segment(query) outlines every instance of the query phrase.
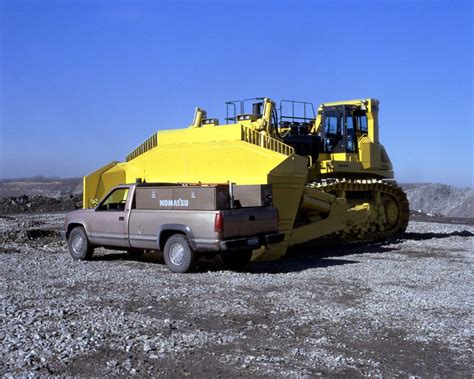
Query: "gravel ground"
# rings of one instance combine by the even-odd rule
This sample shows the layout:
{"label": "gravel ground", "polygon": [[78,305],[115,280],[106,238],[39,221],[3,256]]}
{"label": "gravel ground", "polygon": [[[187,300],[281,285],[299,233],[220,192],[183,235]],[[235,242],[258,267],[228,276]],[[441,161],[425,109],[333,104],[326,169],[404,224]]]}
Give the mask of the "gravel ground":
{"label": "gravel ground", "polygon": [[124,253],[98,249],[91,262],[73,262],[57,234],[64,216],[59,214],[0,216],[0,376],[45,376],[49,375],[100,376],[157,376],[176,377],[191,376],[242,377],[369,376],[473,377],[473,254],[474,226],[411,222],[404,238],[394,244],[294,251],[282,261],[270,263],[254,263],[244,272],[226,271],[218,261],[203,262],[200,272],[193,274],[171,274],[164,265],[161,255],[149,253],[139,258]]}

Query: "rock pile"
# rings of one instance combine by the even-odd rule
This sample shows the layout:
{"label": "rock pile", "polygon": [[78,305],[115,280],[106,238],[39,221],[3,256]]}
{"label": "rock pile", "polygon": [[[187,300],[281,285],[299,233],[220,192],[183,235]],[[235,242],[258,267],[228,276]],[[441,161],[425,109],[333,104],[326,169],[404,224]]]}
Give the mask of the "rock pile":
{"label": "rock pile", "polygon": [[41,196],[34,196],[30,197],[26,195],[23,195],[15,197],[0,198],[0,214],[6,214],[27,213],[62,212],[74,210],[82,207],[82,195],[71,195],[66,197],[56,198]]}
{"label": "rock pile", "polygon": [[438,216],[468,218],[474,218],[474,188],[458,188],[447,185],[429,183],[427,184],[408,184],[402,186],[406,193],[412,211],[425,213],[429,215]]}

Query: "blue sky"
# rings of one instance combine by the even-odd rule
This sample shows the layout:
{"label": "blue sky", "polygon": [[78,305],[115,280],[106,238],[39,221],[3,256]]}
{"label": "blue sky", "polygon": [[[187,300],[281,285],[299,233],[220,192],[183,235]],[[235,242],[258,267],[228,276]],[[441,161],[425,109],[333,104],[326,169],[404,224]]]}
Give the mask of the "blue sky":
{"label": "blue sky", "polygon": [[0,178],[10,178],[39,175],[64,177],[81,176],[112,160],[119,160],[156,130],[185,127],[192,121],[194,106],[204,107],[210,116],[223,117],[225,100],[261,96],[276,99],[299,99],[315,103],[373,96],[381,101],[381,139],[393,162],[399,182],[436,182],[465,186],[473,185],[472,61],[473,13],[471,1],[97,1],[32,1],[0,0]]}

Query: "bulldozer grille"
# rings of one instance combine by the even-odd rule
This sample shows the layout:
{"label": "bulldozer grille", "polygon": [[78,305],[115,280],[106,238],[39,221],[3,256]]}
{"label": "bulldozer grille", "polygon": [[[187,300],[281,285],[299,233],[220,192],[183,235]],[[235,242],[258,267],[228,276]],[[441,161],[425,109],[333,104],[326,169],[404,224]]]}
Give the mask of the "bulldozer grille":
{"label": "bulldozer grille", "polygon": [[294,154],[294,148],[279,141],[273,138],[260,133],[259,132],[242,125],[241,128],[241,140],[247,142],[276,152],[282,154],[289,156]]}

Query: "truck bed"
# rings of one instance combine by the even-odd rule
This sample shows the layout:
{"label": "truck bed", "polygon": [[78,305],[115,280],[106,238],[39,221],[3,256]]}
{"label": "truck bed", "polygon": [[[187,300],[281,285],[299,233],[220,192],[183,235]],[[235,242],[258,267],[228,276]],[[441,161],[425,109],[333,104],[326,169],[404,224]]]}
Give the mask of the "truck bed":
{"label": "truck bed", "polygon": [[[270,233],[276,233],[278,229],[278,220],[276,207],[252,207],[248,208],[231,209],[218,211],[178,210],[142,210],[134,209],[130,211],[129,226],[129,233],[130,245],[137,248],[156,249],[160,244],[159,239],[160,233],[164,230],[173,230],[186,234],[197,250],[218,250],[223,249],[219,242],[237,238],[252,237]],[[215,231],[215,221],[218,214],[222,216],[223,223],[222,231]]]}

